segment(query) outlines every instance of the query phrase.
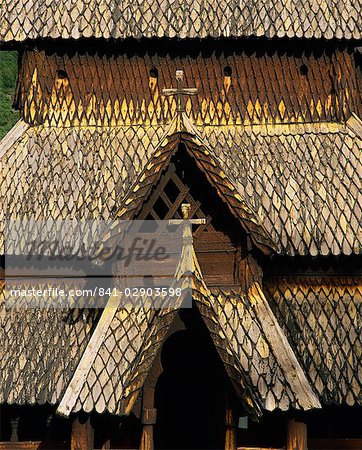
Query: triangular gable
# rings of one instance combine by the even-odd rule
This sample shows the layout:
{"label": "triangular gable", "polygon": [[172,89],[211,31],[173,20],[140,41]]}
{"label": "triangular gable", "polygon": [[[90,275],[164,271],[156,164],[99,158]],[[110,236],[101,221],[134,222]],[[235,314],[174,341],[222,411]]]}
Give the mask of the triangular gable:
{"label": "triangular gable", "polygon": [[[94,409],[99,413],[106,411],[117,414],[127,414],[131,411],[138,394],[169,331],[176,315],[182,305],[183,295],[175,302],[175,298],[165,300],[165,307],[159,310],[134,308],[120,308],[121,298],[112,295],[107,304],[61,401],[57,413],[67,417],[72,413],[82,410],[89,413]],[[174,288],[180,287],[186,296],[191,294],[212,337],[213,342],[229,376],[237,390],[244,400],[245,406],[254,416],[260,416],[262,412],[260,403],[251,388],[252,384],[243,370],[231,344],[220,326],[217,312],[209,301],[211,294],[204,282],[199,264],[190,240],[183,248],[179,263],[176,271]],[[171,307],[167,306],[169,300]]]}
{"label": "triangular gable", "polygon": [[170,163],[171,158],[177,151],[180,143],[184,144],[186,150],[196,163],[197,167],[202,171],[211,185],[216,191],[220,198],[225,202],[233,216],[239,221],[243,229],[247,232],[250,237],[252,242],[260,249],[267,254],[277,250],[276,246],[263,225],[255,211],[246,202],[241,196],[234,185],[223,171],[217,159],[213,154],[206,146],[199,137],[185,132],[176,132],[162,140],[167,142],[163,145],[162,143],[149,160],[142,172],[123,200],[118,216],[121,219],[127,220],[134,219],[140,212],[144,203],[150,194],[152,189],[160,180],[162,175]]}
{"label": "triangular gable", "polygon": [[[211,292],[204,281],[194,249],[191,246],[193,273],[191,280],[192,297],[209,331],[216,349],[237,392],[243,400],[246,410],[255,416],[261,416],[263,409],[273,411],[276,407],[286,411],[292,404],[296,408],[305,410],[321,407],[318,395],[312,387],[270,307],[262,289],[260,282],[254,272],[252,261],[248,261],[249,268],[248,285],[246,289],[246,299],[243,300],[240,294],[234,295],[234,302],[229,298],[220,302],[220,296]],[[134,394],[140,390],[164,340],[154,333],[151,339],[152,343],[144,347],[137,365],[128,382],[128,388],[134,399]],[[168,312],[163,316],[168,318],[168,328],[159,326],[165,330],[162,336],[166,337],[172,322]],[[249,329],[244,328],[243,320],[246,315]],[[128,402],[126,409],[129,413],[134,402]],[[247,354],[253,346],[251,354]],[[248,308],[247,314],[244,308]]]}
{"label": "triangular gable", "polygon": [[[252,322],[248,325],[258,327],[258,332],[242,329],[243,315],[230,301],[226,304],[220,304],[217,299],[204,282],[199,264],[193,248],[191,244],[184,247],[178,268],[175,287],[179,285],[185,293],[188,288],[192,293],[192,297],[210,333],[214,345],[237,392],[243,400],[245,408],[256,417],[262,415],[263,409],[272,410],[283,405],[282,409],[287,409],[291,405],[301,409],[319,408],[320,403],[279,324],[271,310],[261,288],[260,284],[251,266],[247,289],[249,308],[254,310]],[[182,302],[181,298],[176,306],[172,298],[171,306],[157,310],[128,308],[119,308],[119,300],[111,297],[107,305],[58,408],[58,413],[67,416],[82,409],[87,412],[95,410],[100,413],[107,411],[116,414],[129,414],[152,366],[168,335]],[[251,365],[248,371],[243,362],[241,353],[246,345],[245,337],[251,338],[254,355],[249,356]],[[267,377],[272,377],[270,382],[266,383]],[[191,266],[192,274],[187,270]],[[284,386],[281,392],[279,386]],[[240,298],[236,301],[241,304]]]}
{"label": "triangular gable", "polygon": [[[237,356],[234,351],[231,343],[225,334],[219,321],[218,314],[210,300],[211,294],[203,279],[200,267],[195,253],[192,246],[191,251],[192,265],[194,270],[185,286],[189,289],[193,299],[210,334],[213,342],[228,375],[238,395],[242,398],[245,408],[255,417],[262,416],[262,406],[258,396],[253,389],[249,374],[244,371]],[[178,310],[171,311],[163,309],[157,317],[157,328],[153,327],[147,338],[146,343],[140,354],[138,361],[127,383],[127,397],[124,402],[123,413],[129,413],[132,409],[135,400],[156,358],[157,353],[161,351],[162,345],[165,341],[171,329]]]}

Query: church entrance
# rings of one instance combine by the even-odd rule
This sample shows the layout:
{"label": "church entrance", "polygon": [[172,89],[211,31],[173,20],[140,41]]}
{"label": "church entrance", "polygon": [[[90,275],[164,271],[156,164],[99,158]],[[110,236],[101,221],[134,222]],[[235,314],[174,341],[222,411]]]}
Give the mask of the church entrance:
{"label": "church entrance", "polygon": [[184,309],[180,311],[180,317],[186,329],[173,333],[164,344],[161,356],[163,371],[158,380],[156,388],[155,403],[157,410],[157,419],[154,436],[156,449],[219,449],[224,448],[225,434],[225,398],[228,387],[228,383],[224,369],[206,328],[195,305],[192,309]]}

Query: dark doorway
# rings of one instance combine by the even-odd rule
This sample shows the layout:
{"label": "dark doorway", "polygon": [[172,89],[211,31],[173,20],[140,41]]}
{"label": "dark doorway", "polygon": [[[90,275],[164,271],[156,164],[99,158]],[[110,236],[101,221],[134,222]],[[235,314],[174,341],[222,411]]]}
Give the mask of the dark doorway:
{"label": "dark doorway", "polygon": [[155,449],[219,449],[224,448],[225,429],[225,393],[230,389],[223,365],[214,347],[207,329],[195,305],[191,309],[180,310],[180,317],[185,325],[185,329],[170,336],[164,344],[161,357],[162,365],[164,370],[159,379],[156,388],[157,423],[155,427]]}

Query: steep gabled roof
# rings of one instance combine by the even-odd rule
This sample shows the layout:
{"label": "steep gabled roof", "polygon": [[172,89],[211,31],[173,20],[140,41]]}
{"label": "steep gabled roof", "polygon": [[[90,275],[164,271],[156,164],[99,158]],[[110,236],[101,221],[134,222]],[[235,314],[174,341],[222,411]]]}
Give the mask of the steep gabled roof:
{"label": "steep gabled roof", "polygon": [[165,298],[163,308],[155,310],[149,304],[145,308],[130,301],[126,308],[121,305],[122,299],[119,295],[110,297],[75,371],[60,402],[57,412],[62,415],[67,416],[80,410],[88,412],[95,410],[99,413],[106,411],[116,414],[128,414],[131,410],[156,356],[169,332],[174,319],[186,295],[192,295],[211,334],[213,341],[228,374],[232,379],[240,394],[245,400],[245,406],[257,416],[262,415],[262,405],[253,391],[249,376],[245,373],[229,339],[224,333],[220,325],[217,313],[210,301],[211,294],[204,282],[192,243],[188,240],[183,249],[175,275],[174,289],[180,288],[183,294],[177,298]]}
{"label": "steep gabled roof", "polygon": [[[333,123],[236,127],[222,126],[197,127],[197,131],[239,193],[257,213],[266,229],[283,254],[292,255],[339,255],[360,254],[362,250],[362,219],[361,159],[362,141],[357,128],[354,132],[348,125]],[[0,173],[0,253],[4,252],[5,218],[31,218],[36,220],[70,218],[90,219],[95,218],[110,219],[119,210],[121,201],[158,147],[165,132],[165,126],[83,127],[62,128],[43,126],[29,127],[21,121],[14,131],[0,143],[0,151],[2,169]]]}
{"label": "steep gabled roof", "polygon": [[[252,262],[246,278],[250,281],[244,294],[240,290],[235,298],[222,297],[219,293],[213,294],[205,284],[195,252],[190,239],[185,239],[173,287],[179,287],[184,295],[191,295],[211,336],[212,340],[228,374],[240,396],[244,399],[245,407],[256,416],[262,415],[263,409],[272,410],[278,407],[285,410],[291,406],[304,410],[321,407],[318,396],[310,384],[305,374],[264,295],[258,278],[250,275],[253,271]],[[183,295],[176,299],[165,298],[165,306],[158,310],[137,307],[130,302],[129,308],[120,307],[120,297],[112,295],[107,304],[59,405],[57,413],[67,416],[82,409],[89,413],[95,409],[98,413],[129,414],[158,353],[161,349],[183,300]],[[245,303],[249,302],[249,330],[245,330]],[[252,350],[246,358],[252,364],[244,363],[246,340]],[[192,232],[190,228],[184,237],[190,238]]]}
{"label": "steep gabled roof", "polygon": [[112,1],[100,0],[88,2],[76,0],[62,0],[51,2],[44,0],[2,0],[0,4],[0,41],[23,41],[28,39],[49,38],[77,39],[82,37],[109,38],[175,37],[182,38],[226,37],[255,36],[277,37],[334,38],[359,39],[361,35],[361,0],[356,0],[318,2],[314,0],[302,0],[295,2],[280,0],[263,0],[256,2],[241,2],[237,0],[224,1],[160,0]]}
{"label": "steep gabled roof", "polygon": [[[293,277],[265,281],[264,291],[273,312],[308,381],[323,404],[361,404],[362,381],[361,358],[362,285],[360,277],[341,277],[324,280]],[[88,311],[17,307],[10,310],[6,305],[4,287],[0,283],[0,339],[2,343],[0,363],[0,403],[19,404],[59,404],[95,329],[95,319]],[[193,294],[199,298],[198,304],[205,321],[214,321],[216,310],[218,332],[212,334],[220,341],[218,346],[226,350],[225,339],[229,342],[233,357],[246,375],[241,380],[248,392],[252,388],[254,400],[250,398],[250,406],[259,404],[265,410],[302,408],[292,389],[280,362],[266,333],[265,324],[260,320],[254,299],[238,288],[211,288],[207,303],[203,302],[198,287]],[[128,317],[123,310],[117,310],[112,323],[104,337],[103,343],[109,347],[109,353],[103,350],[96,355],[97,366],[104,369],[99,372],[89,370],[88,397],[83,391],[81,407],[112,412],[119,411],[123,384],[128,387],[126,398],[130,407],[153,360],[153,355],[163,338],[162,326],[168,329],[172,314],[158,322],[140,310],[135,310]],[[126,351],[128,359],[122,359]],[[143,342],[142,350],[138,340]],[[138,351],[137,365],[135,355]]]}
{"label": "steep gabled roof", "polygon": [[163,137],[167,142],[159,147],[147,163],[145,167],[123,201],[118,217],[122,219],[133,219],[140,211],[143,204],[147,199],[152,189],[158,182],[162,174],[168,166],[172,157],[177,151],[181,143],[185,145],[186,150],[194,160],[197,166],[206,177],[210,184],[215,188],[217,193],[229,208],[232,214],[240,221],[241,225],[250,236],[252,242],[266,253],[277,250],[277,248],[259,219],[256,213],[250,208],[222,169],[216,158],[210,149],[206,147],[199,137],[183,132]]}

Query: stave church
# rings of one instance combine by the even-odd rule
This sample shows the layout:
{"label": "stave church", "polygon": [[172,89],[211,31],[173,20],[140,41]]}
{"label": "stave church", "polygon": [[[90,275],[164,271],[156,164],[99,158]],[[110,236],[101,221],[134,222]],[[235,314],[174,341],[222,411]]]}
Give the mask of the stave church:
{"label": "stave church", "polygon": [[[50,449],[93,450],[109,449],[340,450],[362,450],[362,111],[361,98],[362,0],[244,0],[0,0],[0,50],[18,51],[18,78],[13,102],[21,117],[0,144],[0,450]],[[133,309],[110,297],[102,308],[26,308],[23,304],[7,305],[6,262],[6,220],[30,220],[177,220],[186,224],[179,270],[184,266],[183,254],[192,259],[188,275],[193,303],[190,308]]]}

